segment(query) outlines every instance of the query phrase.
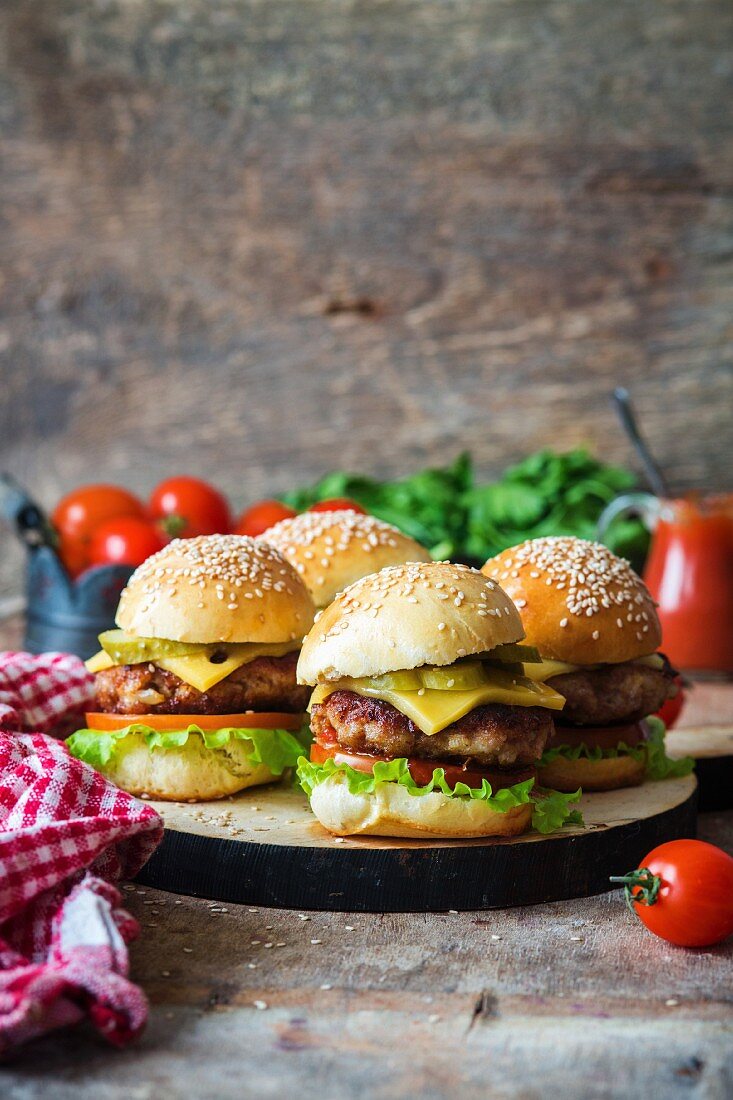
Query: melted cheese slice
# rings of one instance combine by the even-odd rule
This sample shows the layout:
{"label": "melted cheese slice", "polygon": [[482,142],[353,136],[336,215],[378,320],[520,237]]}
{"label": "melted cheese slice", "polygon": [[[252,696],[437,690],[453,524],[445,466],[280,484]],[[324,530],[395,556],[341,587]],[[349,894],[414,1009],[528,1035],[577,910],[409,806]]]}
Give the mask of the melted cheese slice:
{"label": "melted cheese slice", "polygon": [[189,656],[158,659],[154,663],[160,667],[172,673],[201,693],[207,691],[246,663],[256,658],[247,658],[233,657],[219,663],[212,663],[206,654],[197,654]]}
{"label": "melted cheese slice", "polygon": [[577,671],[580,666],[560,661],[543,658],[540,663],[526,664],[524,667],[524,675],[535,682],[544,683],[550,678],[555,676]]}
{"label": "melted cheese slice", "polygon": [[96,673],[111,668],[115,666],[115,662],[103,649],[96,654],[84,662],[89,672]]}
{"label": "melted cheese slice", "polygon": [[[544,683],[550,678],[583,670],[590,671],[608,666],[597,664],[590,664],[581,666],[547,658],[543,658],[540,663],[524,664],[524,675],[533,681]],[[637,659],[629,663],[661,670],[664,666],[663,660],[657,652]]]}
{"label": "melted cheese slice", "polygon": [[466,691],[427,689],[421,691],[403,691],[379,689],[371,686],[368,680],[344,679],[328,684],[318,685],[313,692],[309,707],[322,701],[337,690],[347,690],[366,697],[377,698],[389,703],[411,720],[425,735],[434,735],[461,718],[478,706],[493,703],[521,706],[540,706],[555,710],[561,710],[565,702],[561,695],[545,685],[518,677],[507,677],[508,683],[489,683]]}
{"label": "melted cheese slice", "polygon": [[[210,655],[208,651],[181,657],[161,658],[150,662],[172,673],[201,693],[207,691],[242,666],[262,656],[282,657],[298,646],[289,641],[282,643],[245,643],[229,646],[210,647],[211,651],[225,649],[231,653],[227,660],[217,663],[210,661]],[[114,667],[116,663],[103,649],[85,663],[89,671],[95,673]]]}

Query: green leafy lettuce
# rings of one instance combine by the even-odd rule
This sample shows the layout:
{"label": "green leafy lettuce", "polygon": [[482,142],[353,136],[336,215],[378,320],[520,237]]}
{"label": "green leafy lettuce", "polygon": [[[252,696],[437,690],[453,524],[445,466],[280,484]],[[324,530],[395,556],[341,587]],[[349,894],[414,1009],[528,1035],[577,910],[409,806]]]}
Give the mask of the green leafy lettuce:
{"label": "green leafy lettuce", "polygon": [[546,765],[560,757],[573,761],[582,758],[595,762],[605,759],[612,759],[627,755],[638,761],[646,761],[646,778],[653,780],[680,777],[690,774],[694,767],[694,760],[688,756],[674,761],[665,754],[665,725],[659,718],[652,716],[645,720],[647,731],[645,742],[632,747],[623,742],[612,748],[602,749],[598,746],[591,748],[582,743],[575,746],[562,745],[546,750],[541,761],[541,766]]}
{"label": "green leafy lettuce", "polygon": [[581,791],[568,795],[553,791],[534,791],[534,778],[494,792],[488,781],[484,778],[481,787],[475,788],[459,781],[452,789],[446,781],[444,769],[436,767],[430,781],[423,786],[418,785],[410,774],[406,757],[376,762],[371,773],[362,772],[329,758],[321,765],[301,757],[298,762],[297,777],[308,798],[315,787],[335,776],[344,779],[351,794],[369,795],[384,783],[395,783],[406,789],[409,794],[418,797],[437,791],[447,797],[482,801],[495,812],[504,813],[515,807],[532,803],[533,807],[532,825],[542,833],[553,832],[564,824],[583,824],[579,811],[570,809],[571,804],[578,801]]}
{"label": "green leafy lettuce", "polygon": [[115,756],[125,738],[132,736],[141,737],[149,749],[165,750],[179,748],[186,744],[190,736],[200,736],[207,749],[220,750],[232,740],[249,742],[252,747],[246,758],[253,764],[263,764],[275,775],[280,775],[287,769],[295,766],[303,751],[303,745],[297,737],[284,729],[244,728],[226,727],[214,730],[203,730],[193,723],[183,730],[160,731],[142,723],[132,723],[122,729],[110,731],[83,729],[72,734],[66,742],[72,755],[90,764],[98,770],[103,770]]}
{"label": "green leafy lettuce", "polygon": [[470,456],[465,452],[451,464],[441,468],[423,470],[406,479],[383,481],[342,471],[334,471],[312,486],[293,490],[282,498],[295,509],[302,510],[321,500],[344,496],[356,500],[371,514],[394,525],[424,545],[441,549],[441,556],[449,556],[450,549],[461,545],[465,528],[465,496],[473,486],[473,474]]}
{"label": "green leafy lettuce", "polygon": [[[528,538],[560,534],[594,538],[599,514],[612,499],[633,487],[635,480],[630,472],[598,461],[582,448],[559,454],[548,449],[532,454],[522,462],[507,469],[499,480],[488,484],[476,484],[470,457],[466,452],[446,467],[423,470],[406,479],[384,481],[340,471],[332,472],[312,486],[291,491],[283,498],[298,511],[329,497],[347,496],[356,500],[370,513],[392,524],[431,549],[435,558],[449,557],[480,562]],[[648,534],[638,519],[620,519],[611,526],[606,537],[610,547],[640,565],[647,550]]]}

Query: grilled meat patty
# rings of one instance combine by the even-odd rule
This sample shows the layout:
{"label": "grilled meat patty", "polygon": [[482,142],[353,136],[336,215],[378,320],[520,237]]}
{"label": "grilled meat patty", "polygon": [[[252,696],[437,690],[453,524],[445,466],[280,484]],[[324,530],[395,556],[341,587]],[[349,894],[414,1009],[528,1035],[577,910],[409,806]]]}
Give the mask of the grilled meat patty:
{"label": "grilled meat patty", "polygon": [[631,723],[656,712],[666,700],[676,694],[677,688],[673,681],[674,671],[668,664],[662,670],[631,663],[624,663],[559,675],[548,679],[547,684],[566,698],[565,706],[557,718],[562,724],[593,725],[607,725],[617,723]]}
{"label": "grilled meat patty", "polygon": [[289,712],[295,713],[305,711],[311,688],[297,686],[295,674],[298,654],[294,652],[281,657],[261,657],[242,666],[203,694],[172,673],[150,663],[114,667],[96,674],[97,709],[103,712],[135,715],[146,713],[177,714],[225,714],[240,713],[247,710]]}
{"label": "grilled meat patty", "polygon": [[385,701],[364,697],[349,691],[339,690],[312,708],[311,725],[315,738],[326,745],[336,742],[346,751],[396,757],[414,756],[433,759],[457,757],[483,764],[509,767],[537,762],[554,730],[551,713],[544,708],[511,706],[497,704],[480,706],[437,734],[428,736],[422,733],[409,718]]}

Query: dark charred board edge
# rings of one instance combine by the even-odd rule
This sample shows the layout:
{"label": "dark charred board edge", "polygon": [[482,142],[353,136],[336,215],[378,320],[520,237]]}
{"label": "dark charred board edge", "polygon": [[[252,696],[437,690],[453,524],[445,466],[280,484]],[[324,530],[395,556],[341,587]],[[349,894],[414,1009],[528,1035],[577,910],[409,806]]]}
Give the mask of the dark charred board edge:
{"label": "dark charred board edge", "polygon": [[702,757],[696,758],[695,773],[698,783],[698,812],[714,812],[733,809],[733,755],[722,755],[711,757]]}
{"label": "dark charred board edge", "polygon": [[656,815],[612,827],[551,837],[547,843],[453,846],[445,843],[427,847],[334,848],[243,842],[166,829],[161,845],[134,881],[150,887],[227,902],[280,908],[364,912],[428,912],[504,908],[593,895],[609,890],[609,876],[633,869],[650,850],[664,841],[696,836],[697,788],[681,803]]}
{"label": "dark charred board edge", "polygon": [[[715,812],[733,809],[733,756],[731,736],[733,725],[719,725],[675,728],[667,731],[666,739],[670,755],[675,758],[682,756],[692,757],[695,762],[695,773],[698,783],[698,812]],[[720,734],[724,737],[721,743]]]}

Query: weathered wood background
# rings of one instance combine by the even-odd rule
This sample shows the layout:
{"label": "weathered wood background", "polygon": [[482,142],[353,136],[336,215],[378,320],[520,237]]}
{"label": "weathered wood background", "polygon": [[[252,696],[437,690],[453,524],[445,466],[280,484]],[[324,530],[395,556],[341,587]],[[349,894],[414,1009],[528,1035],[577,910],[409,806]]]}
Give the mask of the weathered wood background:
{"label": "weathered wood background", "polygon": [[[20,1052],[3,1071],[7,1100],[251,1100],[299,1097],[303,1100],[447,1100],[540,1100],[556,1096],[568,1100],[729,1100],[733,1078],[733,945],[686,951],[654,938],[626,910],[619,890],[590,899],[499,911],[429,914],[299,914],[289,911],[213,903],[130,886],[124,902],[143,925],[140,941],[132,947],[133,978],[142,984],[151,1002],[150,1025],[141,1040],[124,1052],[112,1051],[84,1028],[46,1038]],[[700,836],[729,850],[733,842],[730,814],[704,815]]]}
{"label": "weathered wood background", "polygon": [[[733,6],[726,0],[388,0],[104,0],[5,0],[1,6],[0,269],[0,460],[51,506],[60,492],[86,479],[115,478],[145,491],[163,474],[183,470],[213,475],[239,504],[340,465],[380,473],[404,472],[471,447],[482,473],[491,474],[537,445],[587,442],[611,459],[629,459],[606,397],[616,381],[631,385],[654,445],[677,487],[729,486],[733,458],[731,320],[733,309]],[[3,558],[6,582],[20,559],[14,546]]]}

